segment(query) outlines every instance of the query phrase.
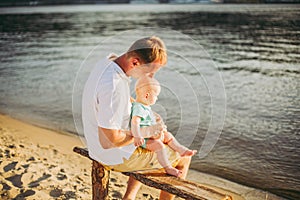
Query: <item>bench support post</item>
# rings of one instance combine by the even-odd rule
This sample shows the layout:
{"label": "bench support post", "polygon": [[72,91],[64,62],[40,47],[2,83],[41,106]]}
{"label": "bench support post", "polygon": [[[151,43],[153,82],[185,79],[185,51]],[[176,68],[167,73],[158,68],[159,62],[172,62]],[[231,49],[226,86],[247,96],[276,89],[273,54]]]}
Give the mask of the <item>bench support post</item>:
{"label": "bench support post", "polygon": [[103,165],[102,166],[99,162],[93,161],[92,172],[92,184],[93,200],[108,200],[109,178],[110,176],[110,171],[106,170]]}

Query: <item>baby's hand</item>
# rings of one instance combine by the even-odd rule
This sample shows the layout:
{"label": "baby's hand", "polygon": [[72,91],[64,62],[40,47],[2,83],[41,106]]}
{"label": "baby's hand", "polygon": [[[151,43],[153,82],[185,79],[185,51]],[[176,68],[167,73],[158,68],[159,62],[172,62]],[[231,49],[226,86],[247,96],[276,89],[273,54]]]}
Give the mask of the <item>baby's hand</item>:
{"label": "baby's hand", "polygon": [[140,137],[134,137],[134,144],[135,146],[139,146],[143,145],[145,141],[144,138]]}

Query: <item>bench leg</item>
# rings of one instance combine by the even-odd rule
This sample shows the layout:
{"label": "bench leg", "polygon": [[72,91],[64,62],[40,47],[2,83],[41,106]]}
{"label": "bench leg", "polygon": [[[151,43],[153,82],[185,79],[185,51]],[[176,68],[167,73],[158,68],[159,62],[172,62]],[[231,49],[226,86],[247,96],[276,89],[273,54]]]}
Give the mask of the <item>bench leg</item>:
{"label": "bench leg", "polygon": [[109,185],[110,171],[106,170],[101,164],[95,161],[93,161],[92,172],[92,190],[93,200],[108,200],[108,191]]}

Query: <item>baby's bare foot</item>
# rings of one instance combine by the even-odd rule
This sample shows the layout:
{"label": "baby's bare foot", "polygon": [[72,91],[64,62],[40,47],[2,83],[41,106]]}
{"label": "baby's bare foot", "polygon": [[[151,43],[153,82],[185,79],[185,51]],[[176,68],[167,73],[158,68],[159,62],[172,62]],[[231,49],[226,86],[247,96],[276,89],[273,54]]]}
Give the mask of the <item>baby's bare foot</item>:
{"label": "baby's bare foot", "polygon": [[196,154],[197,150],[192,150],[188,149],[181,154],[182,157],[187,156],[192,156]]}
{"label": "baby's bare foot", "polygon": [[164,168],[167,174],[172,175],[178,177],[182,174],[182,171],[172,167],[166,167]]}

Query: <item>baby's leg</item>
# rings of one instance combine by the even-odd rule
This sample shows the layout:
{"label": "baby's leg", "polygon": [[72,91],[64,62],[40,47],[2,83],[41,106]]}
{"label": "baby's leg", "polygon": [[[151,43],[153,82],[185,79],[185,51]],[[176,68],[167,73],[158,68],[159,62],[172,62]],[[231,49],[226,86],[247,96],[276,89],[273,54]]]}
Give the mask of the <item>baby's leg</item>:
{"label": "baby's leg", "polygon": [[197,151],[195,150],[191,150],[185,147],[179,143],[173,135],[169,132],[164,132],[164,140],[163,142],[171,147],[174,151],[178,152],[181,156],[193,156]]}
{"label": "baby's leg", "polygon": [[162,141],[158,139],[149,139],[146,144],[146,148],[149,150],[154,151],[157,155],[157,157],[158,161],[165,170],[167,174],[168,174],[179,177],[181,174],[183,172],[173,167],[172,166],[169,161],[168,158],[168,157],[164,148],[164,145]]}

